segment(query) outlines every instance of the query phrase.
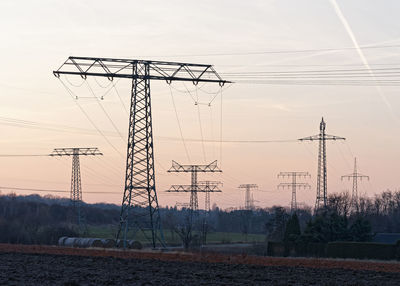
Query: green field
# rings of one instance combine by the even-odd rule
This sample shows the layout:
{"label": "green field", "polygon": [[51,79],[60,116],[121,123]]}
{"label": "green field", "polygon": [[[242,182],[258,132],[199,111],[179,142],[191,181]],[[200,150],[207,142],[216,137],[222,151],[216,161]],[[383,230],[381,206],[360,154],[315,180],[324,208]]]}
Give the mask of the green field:
{"label": "green field", "polygon": [[[250,242],[261,242],[265,241],[265,235],[259,234],[250,234],[246,235],[242,233],[213,232],[209,232],[207,236],[207,244],[220,243],[227,243]],[[115,238],[117,227],[113,226],[109,226],[88,226],[88,231],[85,236],[89,237],[108,238]],[[182,243],[179,236],[171,230],[166,229],[164,232],[164,237],[167,244],[179,245]],[[152,237],[151,236],[150,232],[146,232],[146,235],[141,231],[137,231],[135,235],[131,230],[128,234],[128,238],[131,239],[137,240],[143,243],[149,243],[145,236]]]}

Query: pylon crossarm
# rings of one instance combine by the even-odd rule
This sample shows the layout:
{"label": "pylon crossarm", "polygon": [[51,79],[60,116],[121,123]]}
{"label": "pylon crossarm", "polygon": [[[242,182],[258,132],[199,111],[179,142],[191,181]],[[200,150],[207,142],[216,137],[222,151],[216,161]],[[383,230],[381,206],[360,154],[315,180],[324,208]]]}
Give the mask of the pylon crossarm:
{"label": "pylon crossarm", "polygon": [[103,153],[101,153],[97,147],[83,148],[79,147],[81,148],[55,148],[51,154],[48,155],[51,156],[71,156],[75,155],[84,156],[92,156],[103,155]]}
{"label": "pylon crossarm", "polygon": [[364,175],[357,173],[353,173],[355,174],[352,174],[341,176],[342,180],[346,178],[348,178],[350,180],[352,178],[361,178],[359,179],[365,178],[369,180],[369,176]]}
{"label": "pylon crossarm", "polygon": [[332,135],[329,135],[325,134],[324,137],[320,136],[321,135],[316,135],[303,138],[298,139],[298,141],[311,141],[326,140],[346,140],[346,138]]}
{"label": "pylon crossarm", "polygon": [[252,188],[258,188],[258,185],[256,184],[242,184],[237,188],[245,188],[243,189]]}
{"label": "pylon crossarm", "polygon": [[194,190],[192,185],[173,185],[165,192],[193,192],[191,191],[198,192],[221,192],[221,191],[218,187],[218,185],[197,185],[197,186]]}
{"label": "pylon crossarm", "polygon": [[298,141],[312,141],[321,140],[321,136],[319,135],[313,135],[315,136],[311,136],[298,139]]}
{"label": "pylon crossarm", "polygon": [[311,177],[311,175],[307,172],[281,172],[278,174],[278,178],[283,177],[281,178],[289,177],[287,178],[294,176],[307,178],[305,177]]}
{"label": "pylon crossarm", "polygon": [[[52,73],[58,78],[61,74],[78,75],[85,79],[89,76],[106,77],[110,80],[117,78],[139,79],[148,80],[164,80],[169,83],[173,81],[191,81],[196,85],[200,82],[210,82],[219,83],[221,86],[230,82],[222,79],[212,66],[207,64],[198,64],[174,62],[156,61],[147,60],[127,59],[102,58],[86,57],[77,57],[71,56],[65,61],[59,69]],[[143,65],[147,65],[149,73],[141,74],[131,73],[136,64]]]}
{"label": "pylon crossarm", "polygon": [[346,138],[332,135],[329,135],[325,134],[325,140],[346,140]]}
{"label": "pylon crossarm", "polygon": [[198,185],[219,185],[223,186],[223,182],[219,181],[198,181]]}
{"label": "pylon crossarm", "polygon": [[311,188],[311,186],[307,183],[280,183],[278,186],[278,188],[283,188],[283,189],[287,187],[288,188],[292,188],[294,184],[296,187],[303,188],[301,187],[306,188]]}
{"label": "pylon crossarm", "polygon": [[175,161],[172,161],[172,165],[170,169],[166,172],[221,172],[223,171],[219,169],[217,165],[217,159],[209,164],[205,165],[184,165],[180,164]]}

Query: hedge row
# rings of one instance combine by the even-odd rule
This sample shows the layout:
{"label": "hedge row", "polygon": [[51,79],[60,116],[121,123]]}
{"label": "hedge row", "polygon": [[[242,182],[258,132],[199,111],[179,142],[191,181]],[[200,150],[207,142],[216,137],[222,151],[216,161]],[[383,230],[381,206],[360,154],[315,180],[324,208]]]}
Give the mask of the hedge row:
{"label": "hedge row", "polygon": [[387,244],[363,242],[342,242],[320,243],[308,243],[308,244],[276,242],[268,242],[267,253],[270,256],[288,256],[311,257],[349,258],[362,259],[400,260],[400,243],[395,245],[391,244]]}

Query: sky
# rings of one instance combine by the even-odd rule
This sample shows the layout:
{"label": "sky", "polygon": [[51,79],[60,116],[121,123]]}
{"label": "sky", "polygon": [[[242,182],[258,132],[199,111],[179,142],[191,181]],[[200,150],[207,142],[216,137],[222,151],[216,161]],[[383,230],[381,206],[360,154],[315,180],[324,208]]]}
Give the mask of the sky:
{"label": "sky", "polygon": [[[258,184],[259,188],[253,192],[256,207],[290,206],[291,190],[276,189],[278,184],[287,181],[276,177],[280,171],[305,171],[311,173],[311,179],[303,180],[311,185],[311,190],[298,190],[297,201],[311,206],[315,204],[318,142],[299,143],[296,139],[318,134],[321,117],[326,121],[328,134],[346,137],[346,142],[327,142],[328,175],[328,194],[351,189],[351,182],[341,180],[341,176],[352,173],[354,156],[358,159],[360,173],[371,176],[359,184],[361,193],[372,196],[385,190],[398,188],[398,169],[400,120],[398,86],[338,85],[299,85],[292,82],[268,83],[246,78],[251,73],[362,69],[373,74],[369,69],[394,68],[400,66],[400,20],[397,15],[400,5],[398,1],[347,0],[267,1],[94,1],[42,1],[2,0],[0,4],[1,53],[2,61],[0,84],[0,136],[1,155],[46,154],[59,147],[98,147],[105,155],[101,157],[81,157],[83,200],[90,203],[103,202],[120,204],[123,192],[130,85],[129,79],[117,81],[115,90],[107,80],[90,78],[85,82],[79,77],[70,76],[60,78],[79,99],[72,98],[63,85],[52,73],[70,56],[108,57],[173,61],[212,64],[223,78],[236,82],[220,88],[214,84],[195,86],[179,83],[152,82],[152,103],[158,201],[163,206],[189,202],[189,194],[169,194],[165,192],[171,184],[190,184],[190,175],[166,173],[173,160],[183,164],[205,164],[217,160],[223,174],[198,175],[200,180],[218,180],[223,182],[222,193],[211,194],[211,202],[223,208],[244,207],[244,192],[237,186],[248,183]],[[33,157],[0,157],[0,189],[2,193],[10,192],[9,187],[67,191],[52,195],[69,196],[72,158]],[[256,143],[257,140],[273,141],[287,140],[291,142]],[[200,209],[204,207],[204,194],[199,194]],[[108,142],[97,132],[94,125],[106,134]],[[227,142],[219,143],[221,137],[225,141],[254,141],[249,143]],[[17,194],[36,193],[28,190],[15,190]],[[182,143],[179,126],[186,141]],[[79,106],[83,109],[93,123],[89,121]],[[91,89],[95,95],[103,100],[94,99]]]}

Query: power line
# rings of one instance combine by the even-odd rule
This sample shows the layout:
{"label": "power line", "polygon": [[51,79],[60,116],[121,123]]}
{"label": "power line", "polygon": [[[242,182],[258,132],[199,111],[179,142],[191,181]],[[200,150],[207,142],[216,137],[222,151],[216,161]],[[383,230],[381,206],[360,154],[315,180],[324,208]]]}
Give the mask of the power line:
{"label": "power line", "polygon": [[0,154],[0,157],[43,157],[50,156],[49,154]]}
{"label": "power line", "polygon": [[[323,48],[319,49],[285,50],[280,50],[258,51],[242,52],[220,53],[196,54],[167,55],[167,56],[163,55],[163,57],[195,57],[218,56],[245,56],[252,55],[275,54],[285,54],[308,53],[316,52],[331,51],[338,51],[355,50],[355,47],[344,47],[342,48]],[[365,49],[375,49],[392,48],[396,48],[400,47],[400,45],[370,45],[368,46],[360,46],[360,48]]]}
{"label": "power line", "polygon": [[122,140],[124,140],[124,138],[123,136],[110,116],[103,106],[100,101],[96,96],[93,90],[90,85],[87,81],[85,81],[87,85],[88,88],[92,94],[95,99],[96,97],[96,101],[102,110],[115,130],[119,135]]}
{"label": "power line", "polygon": [[[192,142],[219,143],[238,143],[242,144],[257,143],[261,143],[259,144],[266,143],[289,143],[298,142],[298,140],[294,139],[271,140],[224,140],[202,139],[190,138],[186,138],[185,141],[188,142]],[[179,140],[179,138],[173,137],[160,136],[157,138],[164,140],[175,141]]]}
{"label": "power line", "polygon": [[[87,113],[78,102],[78,101],[75,100],[74,101],[78,107],[92,125],[98,132],[106,141],[122,158],[124,158],[123,154],[115,147],[107,137],[97,126]],[[58,77],[58,78],[64,87],[74,100],[74,94],[73,93],[65,84],[61,79],[61,77]]]}
{"label": "power line", "polygon": [[[1,186],[0,185],[0,189],[14,190],[31,191],[39,192],[58,193],[70,193],[70,191],[65,190],[47,189],[28,188],[17,187]],[[101,194],[118,194],[120,193],[110,192],[91,191],[86,192],[84,193]]]}
{"label": "power line", "polygon": [[170,89],[171,98],[173,105],[173,106],[175,113],[179,130],[181,138],[184,148],[189,164],[191,162],[189,154],[185,141],[183,134],[182,128],[180,123],[179,116],[177,111],[175,102],[171,87],[171,84],[169,85]]}

